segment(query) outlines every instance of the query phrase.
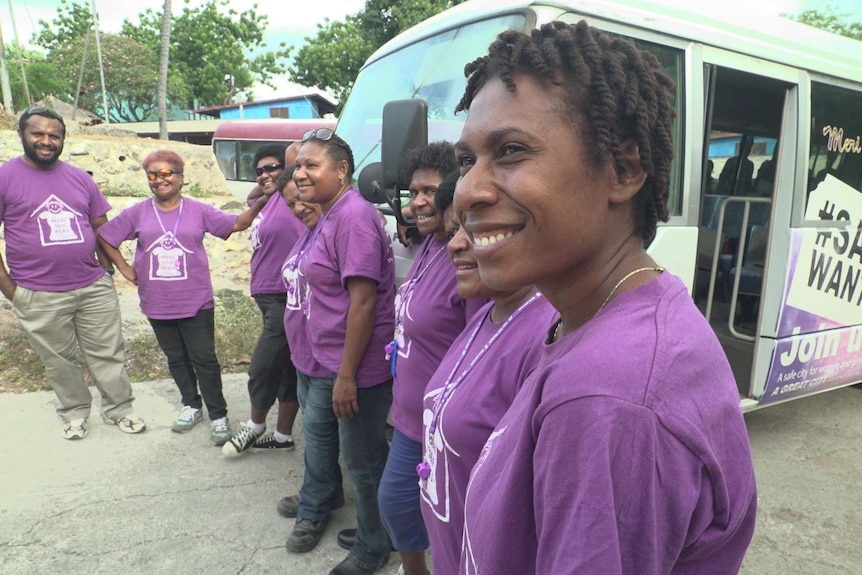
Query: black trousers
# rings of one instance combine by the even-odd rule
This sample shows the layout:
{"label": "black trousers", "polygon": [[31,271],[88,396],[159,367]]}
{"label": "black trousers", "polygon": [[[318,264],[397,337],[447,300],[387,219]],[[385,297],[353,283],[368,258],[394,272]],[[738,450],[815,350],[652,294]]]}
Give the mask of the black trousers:
{"label": "black trousers", "polygon": [[181,394],[183,404],[199,410],[202,406],[202,396],[210,419],[215,420],[227,416],[227,406],[223,395],[220,365],[215,352],[214,333],[214,309],[200,310],[194,317],[168,320],[149,319],[158,342],[166,356],[169,370]]}

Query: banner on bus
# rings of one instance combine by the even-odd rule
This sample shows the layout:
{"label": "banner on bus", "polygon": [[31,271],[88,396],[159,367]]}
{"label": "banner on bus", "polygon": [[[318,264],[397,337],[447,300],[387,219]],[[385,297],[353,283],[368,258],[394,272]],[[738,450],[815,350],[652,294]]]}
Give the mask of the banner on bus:
{"label": "banner on bus", "polygon": [[806,209],[806,220],[819,220],[832,223],[827,227],[811,227],[793,230],[791,259],[787,274],[786,289],[778,327],[778,339],[761,403],[779,401],[862,380],[862,194],[832,176],[827,176],[810,195]]}

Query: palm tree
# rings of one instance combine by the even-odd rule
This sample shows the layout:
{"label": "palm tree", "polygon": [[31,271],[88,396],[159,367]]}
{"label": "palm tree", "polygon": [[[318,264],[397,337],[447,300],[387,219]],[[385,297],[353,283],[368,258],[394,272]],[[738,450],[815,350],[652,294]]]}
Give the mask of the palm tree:
{"label": "palm tree", "polygon": [[159,139],[164,140],[168,140],[167,119],[167,82],[169,59],[170,33],[171,23],[171,0],[164,0],[163,15],[161,33],[160,58],[158,79],[157,96],[157,101],[159,120]]}

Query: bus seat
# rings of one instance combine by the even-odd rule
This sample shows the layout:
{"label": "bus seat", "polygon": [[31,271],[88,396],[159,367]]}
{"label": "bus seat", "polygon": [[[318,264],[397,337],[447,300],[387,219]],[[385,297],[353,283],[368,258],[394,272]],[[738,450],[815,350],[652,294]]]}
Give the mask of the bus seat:
{"label": "bus seat", "polygon": [[[766,252],[768,240],[768,227],[754,224],[751,228],[741,271],[739,285],[739,295],[761,296],[763,272],[765,264]],[[729,270],[728,278],[732,287],[737,270],[735,266]]]}

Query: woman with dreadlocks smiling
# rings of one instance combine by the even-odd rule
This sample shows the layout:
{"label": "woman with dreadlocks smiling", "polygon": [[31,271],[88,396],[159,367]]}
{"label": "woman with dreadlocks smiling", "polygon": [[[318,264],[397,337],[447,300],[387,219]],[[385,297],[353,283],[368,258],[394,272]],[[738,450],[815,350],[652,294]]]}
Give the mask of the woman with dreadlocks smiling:
{"label": "woman with dreadlocks smiling", "polygon": [[502,291],[535,284],[561,316],[547,331],[540,361],[489,438],[472,473],[466,497],[460,573],[736,574],[756,524],[756,487],[748,441],[732,371],[713,332],[692,301],[683,282],[652,260],[643,247],[666,217],[672,150],[672,83],[654,56],[636,49],[630,42],[590,28],[584,21],[576,25],[553,22],[527,34],[504,31],[484,56],[467,65],[468,86],[457,110],[470,110],[456,152],[462,173],[454,205],[471,240],[483,284]]}

